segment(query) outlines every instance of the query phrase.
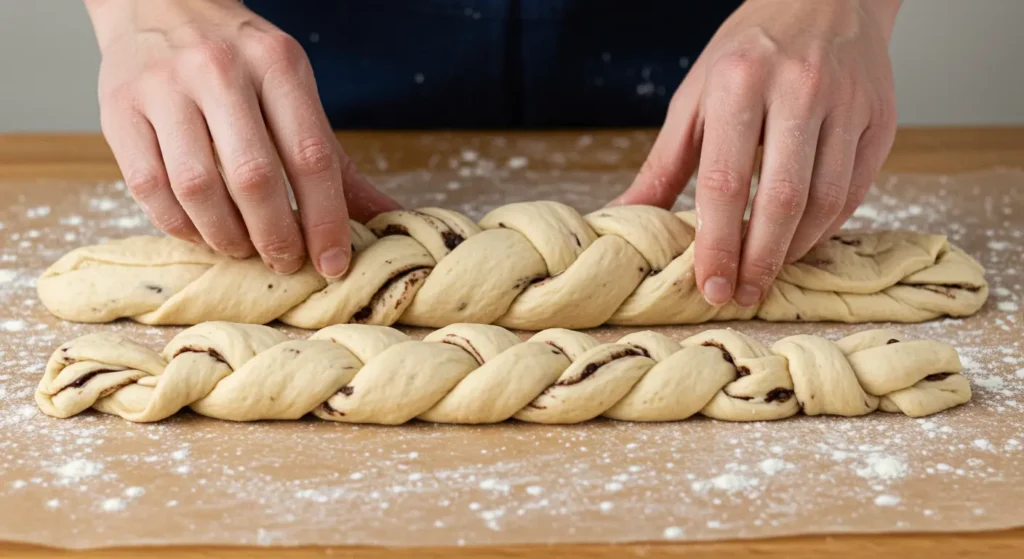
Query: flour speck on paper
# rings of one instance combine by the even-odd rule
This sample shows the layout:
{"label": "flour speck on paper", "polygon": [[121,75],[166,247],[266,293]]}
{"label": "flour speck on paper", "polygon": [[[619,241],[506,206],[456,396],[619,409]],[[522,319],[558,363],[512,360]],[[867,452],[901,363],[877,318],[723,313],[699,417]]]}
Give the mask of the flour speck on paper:
{"label": "flour speck on paper", "polygon": [[[1023,173],[996,172],[958,177],[885,176],[848,226],[855,228],[906,228],[944,234],[984,263],[992,290],[989,303],[973,318],[891,326],[913,337],[939,340],[956,346],[975,395],[969,404],[922,420],[881,413],[859,418],[803,417],[769,423],[729,423],[700,418],[677,423],[632,424],[601,420],[573,426],[528,425],[452,426],[415,423],[399,427],[342,425],[314,420],[241,424],[208,420],[186,412],[160,424],[134,424],[93,412],[61,421],[38,413],[32,395],[49,355],[62,343],[87,332],[114,331],[151,347],[162,347],[179,329],[120,322],[107,325],[69,324],[50,317],[34,298],[35,277],[69,248],[132,235],[155,233],[120,182],[50,190],[35,184],[0,192],[0,497],[0,539],[73,547],[151,544],[320,545],[464,545],[579,542],[680,541],[781,536],[798,533],[963,530],[1000,528],[1024,523],[1024,424],[1015,420],[1024,410],[1024,353],[1020,306],[1024,248],[1018,214],[1024,211]],[[632,172],[571,170],[579,160],[614,167],[648,138],[625,133],[617,139],[585,134],[561,144],[499,136],[465,145],[434,137],[429,165],[422,172],[393,172],[399,162],[380,153],[361,162],[379,170],[372,182],[409,207],[441,206],[478,218],[496,206],[517,201],[555,198],[588,212],[597,209],[631,183]],[[764,324],[728,324],[766,343],[797,332],[839,338],[864,326],[832,324]],[[678,340],[708,326],[658,328]],[[617,339],[630,329],[596,330],[602,340]],[[693,208],[692,187],[678,200],[677,209]],[[287,328],[292,337],[309,335]]]}

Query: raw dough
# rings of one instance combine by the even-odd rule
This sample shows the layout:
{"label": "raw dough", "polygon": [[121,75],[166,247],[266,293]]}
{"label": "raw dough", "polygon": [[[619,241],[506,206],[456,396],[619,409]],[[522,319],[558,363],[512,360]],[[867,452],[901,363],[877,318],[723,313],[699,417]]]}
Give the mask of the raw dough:
{"label": "raw dough", "polygon": [[603,324],[656,325],[757,318],[770,321],[917,322],[943,316],[967,316],[977,311],[987,299],[988,288],[981,265],[941,236],[902,231],[843,233],[813,250],[801,261],[785,266],[759,309],[743,309],[732,303],[718,308],[707,304],[696,287],[693,266],[693,215],[644,206],[606,208],[585,216],[555,201],[508,204],[489,213],[478,225],[458,212],[434,208],[381,214],[365,226],[352,222],[355,256],[349,274],[339,281],[327,282],[309,265],[291,276],[279,276],[267,270],[258,258],[238,262],[186,242],[160,237],[136,237],[73,250],[51,266],[38,281],[38,295],[48,310],[60,318],[80,322],[108,322],[125,316],[146,324],[194,324],[215,320],[261,324],[277,320],[310,330],[341,323],[396,324],[440,327],[458,323],[491,323],[518,329],[587,328]]}
{"label": "raw dough", "polygon": [[228,420],[298,419],[311,412],[322,419],[354,423],[401,424],[416,418],[431,422],[470,424],[501,422],[510,418],[536,423],[577,423],[600,416],[629,421],[674,421],[698,414],[730,421],[774,420],[797,414],[859,416],[879,409],[919,418],[967,402],[972,395],[955,348],[937,341],[909,341],[895,331],[869,330],[834,342],[808,335],[787,337],[770,348],[733,330],[709,330],[678,343],[651,330],[627,335],[614,343],[602,344],[586,334],[564,329],[547,329],[522,342],[514,333],[494,325],[456,324],[434,332],[419,342],[388,326],[335,325],[315,333],[309,340],[289,340],[283,333],[263,325],[210,322],[189,328],[173,338],[160,354],[111,333],[93,333],[64,344],[51,356],[35,397],[44,413],[64,419],[91,408],[138,422],[160,421],[187,406],[201,415]]}

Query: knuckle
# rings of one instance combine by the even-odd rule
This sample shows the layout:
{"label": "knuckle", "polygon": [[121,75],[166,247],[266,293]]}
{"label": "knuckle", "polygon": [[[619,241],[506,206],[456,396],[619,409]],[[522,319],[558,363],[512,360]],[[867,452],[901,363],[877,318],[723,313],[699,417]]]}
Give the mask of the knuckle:
{"label": "knuckle", "polygon": [[717,201],[730,202],[746,197],[749,190],[749,185],[744,183],[736,172],[726,167],[714,166],[700,173],[698,179],[698,188]]}
{"label": "knuckle", "polygon": [[783,265],[786,250],[775,251],[780,257],[761,256],[744,263],[744,276],[749,277],[756,278],[755,283],[762,284],[767,284],[774,280]]}
{"label": "knuckle", "polygon": [[895,101],[887,98],[875,104],[873,111],[872,119],[876,125],[882,129],[887,133],[894,133],[896,129],[898,118]]}
{"label": "knuckle", "polygon": [[137,87],[134,81],[125,81],[112,86],[103,88],[100,92],[99,98],[102,111],[104,105],[109,104],[115,107],[128,107],[133,106],[137,99]]}
{"label": "knuckle", "polygon": [[791,80],[806,91],[817,92],[822,91],[829,82],[830,73],[824,64],[815,57],[808,57],[790,60],[783,67],[783,76]]}
{"label": "knuckle", "polygon": [[798,182],[783,178],[772,179],[766,186],[767,203],[773,213],[783,217],[795,217],[801,214],[806,204],[807,196],[805,187]]}
{"label": "knuckle", "polygon": [[713,262],[717,266],[729,269],[735,269],[735,263],[738,261],[740,253],[740,247],[738,243],[731,242],[725,238],[719,238],[707,239],[701,239],[700,249],[703,254],[701,258],[705,260]]}
{"label": "knuckle", "polygon": [[731,90],[748,91],[755,89],[763,78],[763,64],[760,56],[744,51],[729,54],[722,57],[717,64],[717,69]]}
{"label": "knuckle", "polygon": [[845,208],[851,206],[855,207],[861,203],[865,198],[871,187],[871,183],[864,181],[855,181],[851,183],[848,194],[848,198],[844,207]]}
{"label": "knuckle", "polygon": [[191,168],[173,175],[171,182],[177,197],[181,202],[195,204],[208,202],[214,190],[214,174],[205,169],[197,168]]}
{"label": "knuckle", "polygon": [[233,74],[237,66],[234,47],[228,42],[223,40],[205,38],[199,40],[187,50],[183,56],[182,60],[186,68],[193,77],[210,76],[222,78]]}
{"label": "knuckle", "polygon": [[339,219],[322,219],[313,221],[306,225],[309,238],[317,238],[336,239],[348,233],[345,223]]}
{"label": "knuckle", "polygon": [[281,32],[273,32],[261,35],[255,46],[257,54],[260,58],[271,66],[282,65],[286,67],[297,67],[306,60],[306,54],[300,43],[287,33]]}
{"label": "knuckle", "polygon": [[252,198],[258,198],[264,196],[271,189],[275,174],[274,166],[267,157],[252,157],[235,166],[230,176],[233,189],[240,196]]}
{"label": "knuckle", "polygon": [[322,138],[314,137],[299,141],[293,152],[292,159],[296,168],[296,172],[301,175],[315,175],[332,170],[340,170],[340,161],[331,144]]}
{"label": "knuckle", "polygon": [[188,236],[192,231],[192,225],[186,216],[178,214],[165,214],[161,215],[154,215],[151,219],[156,227],[167,234],[171,236],[179,238]]}
{"label": "knuckle", "polygon": [[281,237],[271,237],[254,239],[254,244],[258,252],[266,257],[281,260],[293,260],[298,259],[303,255],[302,246],[297,236],[283,236]]}
{"label": "knuckle", "polygon": [[845,186],[834,181],[826,180],[820,180],[811,191],[808,203],[809,207],[813,206],[815,212],[827,216],[833,217],[839,213],[845,205],[846,201],[846,191]]}
{"label": "knuckle", "polygon": [[151,199],[158,195],[168,187],[161,173],[149,168],[134,168],[126,171],[124,176],[125,184],[136,198],[144,200]]}

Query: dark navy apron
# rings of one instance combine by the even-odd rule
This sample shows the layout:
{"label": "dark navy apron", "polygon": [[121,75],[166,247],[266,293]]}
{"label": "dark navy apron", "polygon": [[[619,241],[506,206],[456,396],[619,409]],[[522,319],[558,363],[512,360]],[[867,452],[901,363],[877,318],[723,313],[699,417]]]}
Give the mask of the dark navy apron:
{"label": "dark navy apron", "polygon": [[299,40],[309,55],[324,105],[333,127],[347,129],[437,129],[609,127],[660,126],[671,96],[713,33],[741,0],[248,0],[244,4]]}

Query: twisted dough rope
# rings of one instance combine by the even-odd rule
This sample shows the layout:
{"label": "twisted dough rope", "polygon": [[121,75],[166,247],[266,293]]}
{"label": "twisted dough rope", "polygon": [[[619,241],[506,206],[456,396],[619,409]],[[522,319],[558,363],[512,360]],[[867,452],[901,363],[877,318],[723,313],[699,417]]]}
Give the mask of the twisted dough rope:
{"label": "twisted dough rope", "polygon": [[146,324],[194,324],[215,320],[262,324],[278,319],[287,324],[312,329],[343,323],[396,324],[437,327],[458,323],[492,323],[511,328],[538,330],[554,327],[587,328],[604,324],[655,325],[758,318],[769,321],[916,322],[943,316],[965,316],[975,313],[986,301],[988,288],[981,265],[940,236],[908,232],[843,233],[813,250],[799,262],[784,266],[761,306],[747,310],[732,303],[718,308],[707,304],[696,287],[693,263],[694,215],[644,206],[614,207],[582,216],[570,207],[552,201],[509,204],[491,211],[478,225],[457,212],[435,208],[385,213],[363,226],[352,222],[355,256],[349,274],[339,281],[327,282],[309,265],[291,276],[279,276],[267,270],[258,258],[237,262],[190,243],[162,237],[136,237],[73,250],[50,267],[38,281],[38,293],[46,308],[60,318],[81,322],[108,322],[125,316]]}
{"label": "twisted dough rope", "polygon": [[136,422],[160,421],[187,406],[201,415],[227,420],[298,419],[311,412],[322,419],[353,423],[401,424],[416,418],[432,422],[472,424],[501,422],[510,418],[539,423],[577,423],[600,416],[629,421],[673,421],[699,414],[719,419],[737,421],[782,419],[796,414],[858,416],[879,409],[920,418],[969,401],[971,390],[954,347],[934,341],[909,341],[893,330],[870,330],[834,342],[808,335],[787,337],[769,349],[753,339],[732,330],[708,330],[678,343],[656,332],[638,332],[606,345],[583,333],[561,329],[544,330],[524,342],[507,330],[493,325],[457,324],[431,333],[422,341],[414,341],[394,328],[363,325],[337,325],[318,331],[309,340],[291,341],[282,333],[267,326],[213,322],[192,327],[175,336],[160,354],[111,333],[89,334],[61,346],[52,356],[36,392],[36,402],[46,414],[65,419],[91,407]]}

